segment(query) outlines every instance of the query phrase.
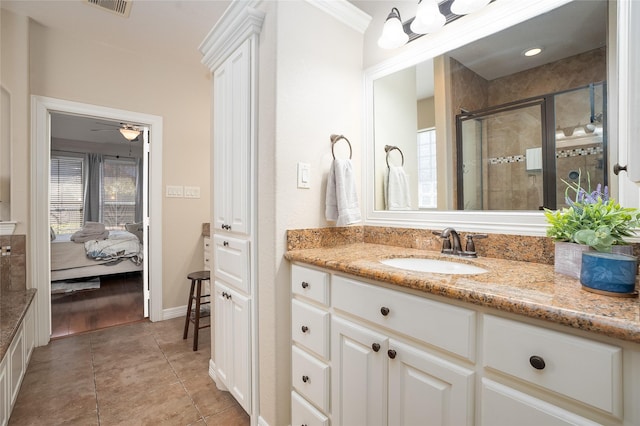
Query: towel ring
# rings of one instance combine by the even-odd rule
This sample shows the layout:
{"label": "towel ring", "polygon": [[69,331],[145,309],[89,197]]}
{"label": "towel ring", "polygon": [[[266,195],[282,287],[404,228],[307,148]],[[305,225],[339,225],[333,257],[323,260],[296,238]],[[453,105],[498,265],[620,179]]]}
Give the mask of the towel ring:
{"label": "towel ring", "polygon": [[352,157],[352,147],[350,142],[345,136],[341,135],[332,134],[330,137],[332,154],[334,160],[336,159],[334,151],[334,147],[335,143],[342,139],[343,139],[348,143],[350,152],[349,157],[350,160]]}
{"label": "towel ring", "polygon": [[386,163],[388,168],[390,168],[389,161],[389,155],[392,150],[398,150],[400,153],[402,160],[401,166],[404,166],[404,157],[403,153],[399,147],[395,146],[385,145],[384,149],[386,153]]}

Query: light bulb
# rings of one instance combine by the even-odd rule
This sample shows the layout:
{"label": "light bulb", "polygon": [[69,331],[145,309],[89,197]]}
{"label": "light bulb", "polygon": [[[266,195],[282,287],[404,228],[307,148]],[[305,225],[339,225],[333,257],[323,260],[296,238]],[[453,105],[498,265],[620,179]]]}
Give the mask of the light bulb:
{"label": "light bulb", "polygon": [[446,22],[446,18],[440,11],[436,0],[421,0],[417,9],[416,16],[410,26],[412,32],[419,34],[425,34],[435,32],[444,26]]}
{"label": "light bulb", "polygon": [[378,41],[378,46],[385,49],[391,49],[400,47],[408,42],[409,38],[405,32],[401,21],[398,9],[393,8],[384,25],[382,34]]}

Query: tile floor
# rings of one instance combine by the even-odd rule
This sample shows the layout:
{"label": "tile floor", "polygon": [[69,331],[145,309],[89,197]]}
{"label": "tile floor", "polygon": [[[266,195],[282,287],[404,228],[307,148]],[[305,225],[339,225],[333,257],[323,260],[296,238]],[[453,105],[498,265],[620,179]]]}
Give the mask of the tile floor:
{"label": "tile floor", "polygon": [[210,351],[210,329],[200,330],[199,351],[192,351],[192,324],[187,341],[182,339],[184,319],[177,318],[156,323],[142,322],[54,340],[49,345],[35,349],[10,419],[9,425],[230,425],[249,425],[249,417],[228,393],[219,391],[208,374]]}

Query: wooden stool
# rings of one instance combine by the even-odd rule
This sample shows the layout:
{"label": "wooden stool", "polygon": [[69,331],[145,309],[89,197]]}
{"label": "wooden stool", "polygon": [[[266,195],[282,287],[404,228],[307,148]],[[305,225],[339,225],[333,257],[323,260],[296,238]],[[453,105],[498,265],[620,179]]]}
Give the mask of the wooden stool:
{"label": "wooden stool", "polygon": [[[191,280],[190,292],[184,330],[183,339],[187,339],[189,325],[190,321],[194,323],[194,332],[193,351],[197,351],[198,341],[198,329],[210,327],[210,323],[202,326],[200,325],[201,309],[201,305],[210,304],[210,301],[202,302],[200,299],[211,296],[208,294],[202,295],[202,282],[210,280],[210,271],[197,271],[189,274],[187,278]],[[195,311],[192,310],[192,304],[195,299]],[[194,289],[196,293],[194,296]]]}

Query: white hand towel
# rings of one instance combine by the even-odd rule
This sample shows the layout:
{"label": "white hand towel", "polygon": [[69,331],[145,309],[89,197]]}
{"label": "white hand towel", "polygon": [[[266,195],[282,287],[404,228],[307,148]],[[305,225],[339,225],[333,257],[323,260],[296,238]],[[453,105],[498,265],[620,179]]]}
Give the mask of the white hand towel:
{"label": "white hand towel", "polygon": [[330,221],[336,221],[336,226],[344,226],[361,221],[361,214],[355,187],[355,177],[350,159],[335,159],[332,164],[329,172],[327,184],[325,218]]}
{"label": "white hand towel", "polygon": [[411,200],[408,179],[406,174],[401,166],[390,166],[388,172],[387,183],[385,190],[386,202],[386,206],[388,210],[407,210],[411,209]]}

